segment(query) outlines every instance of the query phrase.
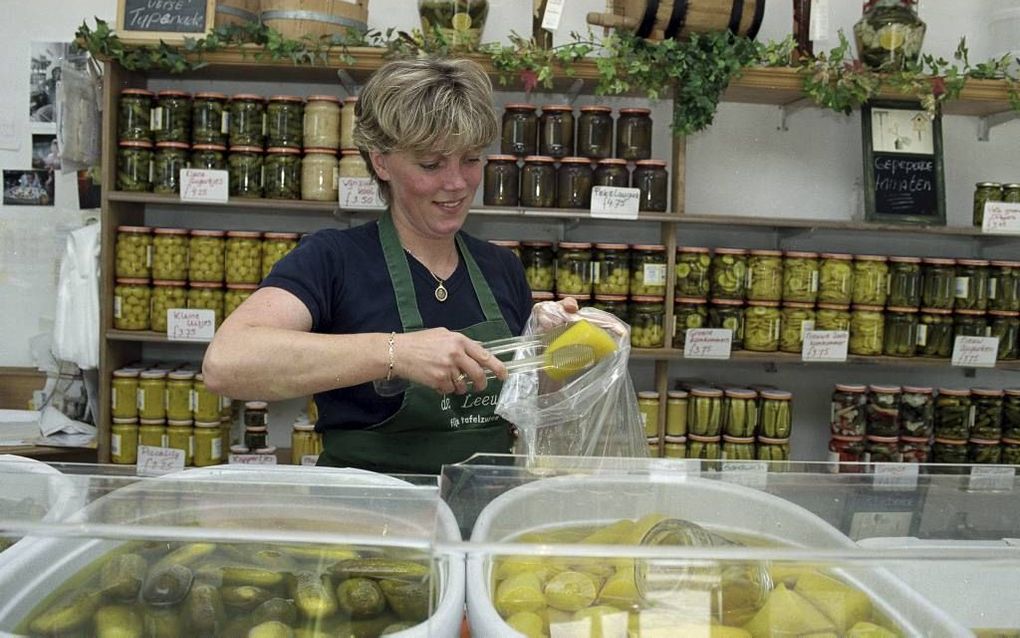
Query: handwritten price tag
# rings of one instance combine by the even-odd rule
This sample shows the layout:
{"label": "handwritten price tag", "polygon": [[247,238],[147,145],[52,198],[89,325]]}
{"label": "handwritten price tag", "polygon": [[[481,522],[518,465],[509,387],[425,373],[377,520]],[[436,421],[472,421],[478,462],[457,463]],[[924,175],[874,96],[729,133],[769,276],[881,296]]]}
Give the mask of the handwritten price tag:
{"label": "handwritten price tag", "polygon": [[224,170],[200,169],[180,169],[180,200],[188,202],[203,202],[226,203],[228,198],[229,173]]}
{"label": "handwritten price tag", "polygon": [[873,486],[877,489],[896,490],[912,490],[916,488],[918,482],[919,470],[918,464],[912,463],[883,463],[874,466]]}
{"label": "handwritten price tag", "polygon": [[968,487],[969,491],[1012,491],[1015,477],[1015,468],[1004,466],[973,466],[970,471]]}
{"label": "handwritten price tag", "polygon": [[640,199],[640,190],[636,188],[610,187],[603,186],[594,186],[592,190],[592,197],[590,210],[592,218],[626,219],[633,220],[638,219]]}
{"label": "handwritten price tag", "polygon": [[338,186],[339,192],[339,205],[341,209],[365,210],[372,209],[385,209],[388,205],[382,200],[377,184],[372,178],[354,177],[340,177]]}
{"label": "handwritten price tag", "polygon": [[318,461],[319,455],[303,455],[301,458],[301,466],[316,466]]}
{"label": "handwritten price tag", "polygon": [[228,464],[235,465],[277,465],[277,457],[273,454],[228,454]]}
{"label": "handwritten price tag", "polygon": [[732,331],[728,329],[687,329],[684,351],[684,357],[692,359],[709,359],[726,360],[730,358],[732,342]]}
{"label": "handwritten price tag", "polygon": [[1020,203],[994,202],[985,202],[982,232],[989,234],[1020,234]]}
{"label": "handwritten price tag", "polygon": [[557,31],[564,8],[565,0],[548,0],[544,15],[543,14],[542,28],[551,31]]}
{"label": "handwritten price tag", "polygon": [[849,331],[823,331],[809,330],[804,332],[802,355],[802,362],[843,362],[847,361],[849,335]]}
{"label": "handwritten price tag", "polygon": [[139,445],[137,449],[137,460],[136,471],[138,476],[157,476],[183,470],[185,466],[185,451],[180,449],[148,446]]}
{"label": "handwritten price tag", "polygon": [[961,367],[977,367],[990,368],[995,366],[998,350],[998,337],[990,337],[959,336],[955,339],[951,365]]}
{"label": "handwritten price tag", "polygon": [[203,309],[168,309],[167,336],[170,341],[178,341],[207,342],[213,338],[215,330],[215,311]]}
{"label": "handwritten price tag", "polygon": [[768,463],[763,461],[723,462],[721,468],[723,481],[748,487],[764,490],[767,486]]}

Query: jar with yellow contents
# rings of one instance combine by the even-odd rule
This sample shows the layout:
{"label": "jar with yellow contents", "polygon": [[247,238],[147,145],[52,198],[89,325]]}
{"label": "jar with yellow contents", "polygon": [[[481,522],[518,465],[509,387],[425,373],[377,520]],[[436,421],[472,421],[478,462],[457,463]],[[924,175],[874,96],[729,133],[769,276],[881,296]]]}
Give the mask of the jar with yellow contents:
{"label": "jar with yellow contents", "polygon": [[122,419],[114,418],[111,430],[111,462],[117,464],[134,464],[137,460],[137,450],[139,435],[139,427],[137,419]]}
{"label": "jar with yellow contents", "polygon": [[638,406],[639,412],[646,437],[654,437],[658,436],[659,405],[659,393],[655,391],[642,391],[638,393]]}
{"label": "jar with yellow contents", "polygon": [[844,305],[849,305],[852,299],[853,279],[853,258],[851,254],[837,253],[821,253],[820,258],[818,292],[818,302]]}
{"label": "jar with yellow contents", "polygon": [[193,437],[194,444],[193,463],[196,467],[201,467],[220,464],[224,461],[222,442],[219,429],[219,420],[211,422],[196,421],[194,426]]}
{"label": "jar with yellow contents", "polygon": [[153,279],[168,280],[186,280],[188,276],[188,242],[189,230],[181,228],[157,228],[153,230],[152,251],[152,265],[151,270]]}
{"label": "jar with yellow contents", "polygon": [[337,154],[334,149],[324,148],[307,148],[301,163],[301,200],[336,202],[338,197],[338,183],[339,175]]}
{"label": "jar with yellow contents", "polygon": [[192,309],[201,309],[212,310],[214,313],[214,324],[217,329],[224,318],[223,311],[224,293],[223,288],[220,284],[210,283],[194,283],[188,292],[187,308]]}
{"label": "jar with yellow contents", "polygon": [[744,316],[744,337],[743,346],[745,350],[761,352],[776,352],[779,348],[780,340],[781,318],[778,302],[762,301],[753,301],[748,303]]}
{"label": "jar with yellow contents", "polygon": [[166,426],[164,421],[160,419],[156,420],[142,419],[138,428],[138,445],[152,447],[162,448],[167,447],[167,443]]}
{"label": "jar with yellow contents", "polygon": [[168,325],[168,310],[187,308],[187,294],[186,281],[154,280],[151,296],[150,326],[153,331],[166,333]]}
{"label": "jar with yellow contents", "polygon": [[[687,452],[687,438],[684,436],[666,436],[664,439],[664,454],[665,458],[681,459],[686,458]],[[658,447],[656,438],[656,448]]]}
{"label": "jar with yellow contents", "polygon": [[196,422],[203,422],[208,423],[215,422],[219,424],[221,405],[221,397],[208,389],[204,382],[204,377],[201,373],[195,374],[192,384],[193,398],[193,417]]}
{"label": "jar with yellow contents", "polygon": [[261,258],[262,278],[268,276],[275,264],[292,250],[297,247],[299,239],[299,234],[290,232],[267,232],[263,234],[261,246],[262,250]]}
{"label": "jar with yellow contents", "polygon": [[307,421],[297,421],[293,426],[291,440],[291,463],[297,465],[313,465],[323,450],[321,436],[315,430],[315,426]]}
{"label": "jar with yellow contents", "polygon": [[193,417],[193,407],[192,386],[195,373],[188,371],[175,371],[168,374],[166,385],[167,406],[166,411],[168,420],[190,425]]}
{"label": "jar with yellow contents", "polygon": [[686,436],[688,427],[687,427],[689,395],[688,391],[677,390],[667,392],[666,426],[665,427],[666,435],[671,437]]}
{"label": "jar with yellow contents", "polygon": [[783,300],[789,302],[813,303],[817,300],[820,268],[818,252],[787,251],[784,255],[783,286]]}
{"label": "jar with yellow contents", "polygon": [[809,330],[814,330],[816,317],[813,304],[807,303],[790,302],[783,305],[782,314],[782,327],[779,347],[780,351],[790,353],[801,353],[803,346],[804,333]]}
{"label": "jar with yellow contents", "polygon": [[344,99],[340,115],[340,143],[341,149],[351,149],[356,148],[353,138],[353,134],[357,120],[356,106],[359,98],[355,96],[351,96]]}
{"label": "jar with yellow contents", "polygon": [[262,234],[254,231],[229,231],[225,246],[225,280],[227,284],[257,284],[261,279],[261,263],[262,251],[261,242]]}
{"label": "jar with yellow contents", "polygon": [[117,237],[115,245],[115,276],[119,278],[149,278],[151,274],[152,248],[152,228],[144,226],[125,226],[117,227]]}
{"label": "jar with yellow contents", "polygon": [[133,420],[138,418],[138,401],[139,371],[132,369],[118,369],[113,372],[111,384],[111,414],[113,418]]}
{"label": "jar with yellow contents", "polygon": [[832,304],[818,304],[815,316],[815,329],[825,331],[848,331],[850,324],[850,310],[848,305]]}
{"label": "jar with yellow contents", "polygon": [[116,330],[150,330],[151,290],[148,279],[121,278],[116,280],[114,291],[113,325]]}
{"label": "jar with yellow contents", "polygon": [[888,260],[885,256],[873,255],[856,255],[854,261],[852,300],[853,304],[868,306],[884,306],[887,300],[888,292]]}
{"label": "jar with yellow contents", "polygon": [[882,354],[884,343],[884,315],[880,306],[862,305],[856,305],[852,307],[848,350],[851,355],[877,356]]}
{"label": "jar with yellow contents", "polygon": [[631,271],[630,292],[631,296],[640,295],[646,296],[655,295],[664,295],[666,287],[667,262],[664,245],[658,244],[636,244],[631,247]]}
{"label": "jar with yellow contents", "polygon": [[340,143],[340,129],[341,107],[339,98],[327,95],[312,95],[307,98],[303,118],[303,140],[306,148],[314,148],[318,147],[333,150],[339,149]]}
{"label": "jar with yellow contents", "polygon": [[556,274],[556,293],[561,294],[575,295],[591,293],[592,244],[585,242],[560,242],[557,247]]}
{"label": "jar with yellow contents", "polygon": [[224,244],[225,232],[220,230],[191,230],[190,235],[189,246],[188,277],[191,282],[222,282],[224,277]]}
{"label": "jar with yellow contents", "polygon": [[141,373],[138,384],[138,416],[144,420],[162,420],[166,418],[166,390],[167,372],[162,370],[146,370]]}
{"label": "jar with yellow contents", "polygon": [[629,290],[630,266],[629,245],[621,243],[597,243],[594,247],[593,276],[593,287],[596,295],[606,295],[627,294]]}
{"label": "jar with yellow contents", "polygon": [[661,348],[664,344],[664,306],[662,297],[648,296],[634,296],[630,305],[631,331],[631,345],[636,348]]}
{"label": "jar with yellow contents", "polygon": [[194,452],[193,424],[189,421],[185,422],[181,421],[169,421],[166,429],[167,441],[166,447],[172,449],[177,449],[183,451],[185,456],[185,465],[189,466],[193,464]]}
{"label": "jar with yellow contents", "polygon": [[748,301],[764,301],[777,302],[782,299],[783,289],[783,265],[782,252],[777,250],[750,250],[747,268],[746,297]]}
{"label": "jar with yellow contents", "polygon": [[229,315],[257,290],[258,286],[255,284],[233,284],[227,286],[224,295],[224,306],[223,315],[224,319]]}

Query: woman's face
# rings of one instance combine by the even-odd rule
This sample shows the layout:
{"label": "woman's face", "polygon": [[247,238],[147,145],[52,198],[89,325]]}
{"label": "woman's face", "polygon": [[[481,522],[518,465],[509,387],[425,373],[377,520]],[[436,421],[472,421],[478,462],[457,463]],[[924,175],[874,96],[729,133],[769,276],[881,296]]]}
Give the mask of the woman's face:
{"label": "woman's face", "polygon": [[442,155],[438,153],[421,155],[409,152],[371,153],[373,165],[379,178],[389,183],[391,207],[394,215],[399,215],[418,232],[427,238],[434,239],[453,236],[463,224],[482,178],[481,150]]}

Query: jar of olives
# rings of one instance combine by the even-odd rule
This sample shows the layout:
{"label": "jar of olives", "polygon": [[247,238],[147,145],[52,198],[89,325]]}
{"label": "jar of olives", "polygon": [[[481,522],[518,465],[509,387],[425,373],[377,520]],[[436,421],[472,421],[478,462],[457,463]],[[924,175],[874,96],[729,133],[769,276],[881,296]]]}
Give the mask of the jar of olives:
{"label": "jar of olives", "polygon": [[218,230],[191,230],[190,235],[189,246],[188,279],[193,282],[222,282],[224,278],[224,242],[225,232]]}
{"label": "jar of olives", "polygon": [[934,433],[936,437],[964,440],[970,436],[970,429],[975,417],[970,390],[963,389],[939,388],[935,404]]}
{"label": "jar of olives", "polygon": [[628,297],[625,295],[595,295],[591,307],[607,312],[614,315],[622,321],[626,322],[629,321],[629,316]]}
{"label": "jar of olives", "polygon": [[152,143],[145,141],[121,141],[119,145],[117,157],[117,189],[122,191],[135,192],[147,192],[152,190]]}
{"label": "jar of olives", "polygon": [[174,90],[160,90],[157,95],[154,107],[151,112],[151,125],[154,139],[157,143],[162,142],[175,142],[187,145],[191,140],[192,109],[190,93]]}
{"label": "jar of olives", "polygon": [[1001,463],[1001,449],[999,439],[991,439],[971,438],[968,443],[968,462],[975,464],[989,464],[996,465]]}
{"label": "jar of olives", "polygon": [[988,312],[989,320],[989,336],[999,338],[997,360],[1012,360],[1018,358],[1018,335],[1020,335],[1020,312],[995,311]]}
{"label": "jar of olives", "polygon": [[989,336],[989,332],[986,312],[978,310],[957,310],[954,316],[953,332],[954,342],[956,337],[963,336],[969,336],[984,337]]}
{"label": "jar of olives", "polygon": [[321,148],[336,151],[340,146],[340,133],[341,107],[339,98],[328,95],[310,95],[307,99],[303,115],[302,135],[305,148]]}
{"label": "jar of olives", "polygon": [[188,309],[205,309],[214,311],[214,324],[217,329],[222,321],[224,314],[224,291],[221,284],[213,283],[193,283],[188,291],[187,306]]}
{"label": "jar of olives", "polygon": [[869,436],[890,437],[895,437],[899,435],[899,411],[902,389],[898,386],[871,385],[868,389],[866,409],[866,431]]}
{"label": "jar of olives", "polygon": [[629,187],[630,183],[630,173],[628,169],[626,160],[611,158],[607,158],[598,161],[594,174],[594,186],[621,187]]}
{"label": "jar of olives", "polygon": [[850,316],[849,306],[845,305],[829,304],[822,303],[818,305],[815,315],[815,329],[823,331],[849,331],[851,315]]}
{"label": "jar of olives", "polygon": [[152,228],[145,226],[125,226],[117,226],[117,236],[115,246],[115,276],[119,278],[148,278],[151,274],[152,246]]}
{"label": "jar of olives", "polygon": [[261,233],[253,231],[228,231],[225,247],[225,279],[227,284],[247,284],[258,283],[261,279]]}
{"label": "jar of olives", "polygon": [[[940,464],[962,464],[967,462],[967,441],[941,437],[936,437],[932,446],[931,459],[933,463]],[[939,470],[940,473],[962,473],[963,467],[958,469]]]}
{"label": "jar of olives", "polygon": [[619,112],[616,131],[616,157],[631,161],[645,160],[651,157],[652,145],[652,121],[650,116],[651,110],[647,108],[622,108]]}
{"label": "jar of olives", "polygon": [[890,437],[870,435],[866,437],[866,447],[867,461],[871,463],[899,463],[902,459],[899,452],[899,440],[896,436]]}
{"label": "jar of olives", "polygon": [[610,106],[581,106],[577,130],[577,152],[580,156],[592,159],[600,159],[612,157],[613,145],[614,125]]}
{"label": "jar of olives", "polygon": [[111,430],[111,462],[117,464],[133,464],[137,462],[138,429],[137,419],[122,420],[114,418]]}
{"label": "jar of olives", "polygon": [[224,320],[229,315],[257,290],[258,284],[232,284],[226,286],[226,290],[224,294],[224,305],[223,316]]}
{"label": "jar of olives", "polygon": [[888,259],[889,270],[889,287],[888,304],[892,306],[917,308],[921,302],[921,259],[914,257],[899,257],[895,256]]}
{"label": "jar of olives", "polygon": [[187,167],[189,152],[189,144],[174,142],[158,142],[156,146],[153,165],[153,192],[163,194],[180,193],[180,170]]}
{"label": "jar of olives", "polygon": [[1020,389],[1012,388],[1008,388],[1004,390],[1004,404],[1003,411],[1002,436],[1016,439],[1020,439]]}
{"label": "jar of olives", "polygon": [[591,192],[593,180],[593,172],[590,160],[583,157],[566,157],[561,159],[560,167],[557,172],[557,206],[561,208],[576,208],[589,209],[591,205]]}
{"label": "jar of olives", "polygon": [[689,395],[688,391],[676,390],[667,392],[667,406],[665,430],[667,437],[672,437],[685,436],[687,433],[687,423],[689,407]]}
{"label": "jar of olives", "polygon": [[195,375],[192,385],[194,396],[193,416],[196,422],[200,423],[205,422],[212,422],[219,423],[220,411],[220,397],[208,390],[204,382],[204,376],[200,373]]}
{"label": "jar of olives", "polygon": [[875,255],[856,255],[854,261],[852,301],[854,305],[879,306],[884,306],[887,300],[888,292],[888,261],[886,257]]}
{"label": "jar of olives", "polygon": [[116,280],[114,291],[114,300],[113,325],[116,330],[150,330],[150,304],[151,292],[148,279],[121,278]]}
{"label": "jar of olives", "polygon": [[532,291],[552,292],[554,284],[554,254],[551,242],[543,241],[522,241],[521,246],[521,260],[524,267],[526,279]]}
{"label": "jar of olives", "polygon": [[709,309],[709,315],[708,328],[729,329],[732,333],[732,349],[737,350],[742,349],[744,340],[744,302],[728,299],[712,299]]}
{"label": "jar of olives", "polygon": [[630,279],[630,266],[629,245],[621,243],[596,243],[594,247],[593,276],[593,286],[595,294],[602,295],[628,294]]}
{"label": "jar of olives", "polygon": [[665,246],[660,244],[636,244],[631,247],[631,268],[630,295],[665,295],[666,283],[667,262],[665,252]]}
{"label": "jar of olives", "polygon": [[989,202],[997,202],[1003,200],[1003,189],[1002,184],[994,182],[980,182],[976,184],[973,200],[973,209],[972,220],[974,226],[981,227],[983,224],[985,204]]}
{"label": "jar of olives", "polygon": [[990,264],[988,294],[988,309],[999,311],[1020,311],[1020,261],[992,260]]}
{"label": "jar of olives", "polygon": [[222,145],[214,144],[197,144],[192,147],[192,151],[189,164],[190,168],[216,170],[222,170],[226,169],[225,155],[226,147]]}
{"label": "jar of olives", "polygon": [[974,420],[969,433],[972,438],[998,440],[1002,435],[1002,425],[1004,405],[1004,390],[984,388],[972,388],[971,393],[974,409]]}
{"label": "jar of olives", "polygon": [[300,96],[277,95],[269,98],[266,108],[266,142],[268,147],[281,147],[294,148],[300,150],[303,145],[304,101]]}
{"label": "jar of olives", "polygon": [[791,392],[780,390],[762,390],[760,394],[761,402],[760,434],[766,437],[784,439],[790,436],[792,429],[792,400],[793,396]]}
{"label": "jar of olives", "polygon": [[238,94],[233,96],[229,104],[229,144],[232,153],[236,151],[235,147],[254,147],[261,151],[265,141],[265,102],[261,96],[250,94]]}
{"label": "jar of olives", "polygon": [[488,206],[516,207],[519,202],[520,172],[514,155],[488,155],[484,173],[483,203]]}
{"label": "jar of olives", "polygon": [[[790,456],[790,439],[775,439],[767,437],[758,437],[756,455],[757,460],[767,461],[776,463],[788,461]],[[785,469],[785,464],[775,465],[770,467],[770,471],[779,471]]]}
{"label": "jar of olives", "polygon": [[186,371],[175,371],[168,374],[166,385],[167,397],[167,420],[176,421],[182,425],[186,423],[190,425],[192,420],[193,407],[192,384],[194,377],[194,372]]}
{"label": "jar of olives", "polygon": [[560,242],[557,247],[556,276],[556,292],[560,294],[574,295],[591,293],[592,249],[592,244],[585,242]]}
{"label": "jar of olives", "polygon": [[901,437],[924,437],[926,441],[934,432],[934,404],[933,387],[904,386],[899,407],[900,433]]}
{"label": "jar of olives", "polygon": [[960,259],[956,262],[955,295],[955,310],[986,310],[988,303],[989,273],[989,261],[980,259]]}
{"label": "jar of olives", "polygon": [[507,249],[514,253],[514,254],[519,260],[521,254],[520,252],[521,242],[516,240],[489,240],[490,244],[502,247]]}
{"label": "jar of olives", "polygon": [[747,250],[735,248],[717,248],[712,258],[711,283],[711,294],[714,299],[744,300],[747,266]]}
{"label": "jar of olives", "polygon": [[631,345],[636,348],[660,348],[664,346],[664,306],[663,297],[637,295],[631,297],[630,312],[631,336]]}
{"label": "jar of olives", "polygon": [[286,147],[272,147],[267,150],[267,154],[264,162],[263,185],[263,191],[264,197],[271,199],[300,200],[301,196],[301,152],[298,148]]}
{"label": "jar of olives", "polygon": [[187,297],[186,282],[169,280],[154,280],[151,298],[150,326],[153,331],[166,333],[168,326],[168,309],[182,309],[187,307],[186,301]]}
{"label": "jar of olives", "polygon": [[354,96],[350,96],[344,99],[340,115],[340,141],[341,149],[355,149],[356,147],[353,138],[353,134],[357,120],[357,107],[358,97]]}
{"label": "jar of olives", "polygon": [[780,335],[779,349],[783,352],[792,353],[802,353],[804,335],[805,331],[815,330],[815,313],[813,304],[808,303],[788,302],[783,304],[782,313],[782,329]]}
{"label": "jar of olives", "polygon": [[524,166],[521,173],[520,205],[527,207],[553,207],[556,202],[556,171],[553,158],[548,156],[527,156],[524,160]]}
{"label": "jar of olives", "polygon": [[341,150],[341,158],[338,164],[338,172],[340,177],[352,177],[367,178],[371,177],[366,161],[358,150],[354,149]]}
{"label": "jar of olives", "polygon": [[555,158],[561,158],[574,155],[574,119],[571,105],[543,105],[539,121],[539,154]]}
{"label": "jar of olives", "polygon": [[918,326],[918,309],[910,307],[889,307],[886,312],[884,330],[884,354],[888,356],[911,357],[916,355]]}
{"label": "jar of olives", "polygon": [[709,248],[699,247],[678,247],[675,266],[676,274],[675,288],[677,296],[692,297],[707,297],[711,291],[711,282],[710,271],[712,259]]}
{"label": "jar of olives", "polygon": [[749,461],[755,459],[755,441],[754,437],[735,437],[727,435],[722,435],[723,444],[721,458],[726,460]]}
{"label": "jar of olives", "polygon": [[669,180],[665,161],[659,160],[648,159],[637,161],[631,177],[631,187],[640,189],[640,196],[639,211],[666,212],[668,205]]}
{"label": "jar of olives", "polygon": [[884,345],[884,315],[880,306],[862,305],[856,305],[852,307],[848,350],[850,354],[865,356],[877,356],[882,354]]}
{"label": "jar of olives", "polygon": [[866,408],[866,395],[867,387],[863,385],[841,384],[836,384],[832,394],[830,428],[833,435],[849,437],[862,437],[867,433]]}
{"label": "jar of olives", "polygon": [[1001,439],[1001,463],[1007,465],[1020,465],[1020,439],[1006,438]]}
{"label": "jar of olives", "polygon": [[907,463],[928,463],[931,455],[931,444],[927,437],[917,437],[901,436],[899,440],[899,454],[902,462]]}
{"label": "jar of olives", "polygon": [[644,431],[646,437],[658,437],[659,405],[659,393],[655,391],[640,391],[637,396],[638,409]]}
{"label": "jar of olives", "polygon": [[537,151],[538,129],[538,118],[535,105],[523,103],[506,104],[502,118],[501,153],[513,156],[520,156],[535,155]]}
{"label": "jar of olives", "polygon": [[221,93],[209,92],[196,92],[191,104],[192,120],[192,145],[225,145],[227,141],[228,121],[225,115],[225,106],[227,102],[227,96]]}
{"label": "jar of olives", "polygon": [[690,389],[688,403],[688,433],[702,437],[717,437],[721,435],[723,419],[723,403],[724,391],[715,388],[698,386]]}
{"label": "jar of olives", "polygon": [[748,301],[781,301],[783,293],[783,267],[782,252],[777,250],[751,250],[747,265],[746,297]]}
{"label": "jar of olives", "polygon": [[783,277],[783,301],[789,301],[807,303],[814,303],[818,297],[819,267],[818,253],[812,252],[788,251],[784,254]]}
{"label": "jar of olives", "polygon": [[167,372],[163,370],[146,370],[141,372],[138,384],[138,415],[143,421],[157,421],[162,422],[166,417],[166,382]]}
{"label": "jar of olives", "polygon": [[267,232],[262,235],[261,250],[261,273],[262,278],[267,277],[275,264],[292,250],[297,247],[299,239],[299,234],[290,232]]}
{"label": "jar of olives", "polygon": [[[862,463],[864,459],[865,446],[864,437],[851,437],[839,436],[833,435],[830,441],[829,448],[830,453],[829,458],[831,462],[844,463]],[[860,473],[862,468],[856,467],[841,467],[837,470],[841,473]]]}
{"label": "jar of olives", "polygon": [[947,358],[951,356],[954,343],[953,334],[953,315],[951,310],[928,308],[922,308],[920,315],[918,329],[918,352],[921,356]]}
{"label": "jar of olives", "polygon": [[944,310],[952,310],[954,306],[955,296],[956,263],[955,259],[925,258],[922,262],[922,302],[925,307]]}
{"label": "jar of olives", "polygon": [[147,90],[130,88],[121,90],[118,106],[118,141],[151,141],[152,135],[150,127],[151,123],[151,113],[153,93]]}
{"label": "jar of olives", "polygon": [[822,303],[829,303],[843,305],[849,304],[852,300],[853,282],[853,258],[851,254],[835,253],[822,253],[820,256],[818,294],[818,301]]}
{"label": "jar of olives", "polygon": [[138,413],[137,395],[140,371],[132,369],[118,369],[113,372],[111,383],[111,416],[120,419],[137,419]]}
{"label": "jar of olives", "polygon": [[262,182],[264,161],[261,147],[247,146],[232,146],[228,159],[229,169],[229,192],[231,196],[251,198],[261,198],[263,193],[263,186]]}
{"label": "jar of olives", "polygon": [[724,435],[741,438],[754,436],[758,427],[758,412],[757,393],[753,390],[741,388],[732,388],[724,391],[723,408],[723,421],[722,430]]}
{"label": "jar of olives", "polygon": [[743,346],[746,350],[762,352],[774,352],[779,349],[780,331],[780,316],[779,303],[771,301],[752,301],[747,304],[744,315],[744,339]]}
{"label": "jar of olives", "polygon": [[189,230],[181,228],[157,228],[153,231],[152,254],[152,275],[154,279],[169,280],[186,280],[188,272],[188,240]]}
{"label": "jar of olives", "polygon": [[679,297],[675,303],[674,318],[673,347],[682,350],[685,346],[687,330],[705,328],[708,323],[707,299],[703,298]]}
{"label": "jar of olives", "polygon": [[338,162],[335,149],[321,147],[305,148],[305,154],[301,161],[301,191],[300,196],[302,200],[338,202]]}

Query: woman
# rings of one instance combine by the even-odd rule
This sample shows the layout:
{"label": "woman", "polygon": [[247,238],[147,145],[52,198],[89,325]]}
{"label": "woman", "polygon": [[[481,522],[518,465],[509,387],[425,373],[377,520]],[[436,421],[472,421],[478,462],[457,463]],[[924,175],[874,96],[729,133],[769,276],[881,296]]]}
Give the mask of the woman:
{"label": "woman", "polygon": [[[388,472],[438,472],[442,464],[462,461],[477,452],[509,452],[513,441],[510,426],[493,412],[506,367],[476,343],[520,334],[531,309],[530,292],[519,260],[509,251],[460,233],[482,175],[481,152],[497,137],[499,122],[492,105],[491,82],[478,65],[466,60],[414,60],[388,63],[371,77],[357,102],[355,139],[390,208],[379,221],[346,230],[327,229],[311,235],[277,265],[255,293],[225,320],[207,351],[203,365],[204,380],[212,390],[234,398],[278,400],[315,393],[325,448],[319,465],[352,466]],[[407,391],[395,397],[380,397],[372,382],[397,378],[412,381]],[[487,369],[497,380],[486,380]]]}

